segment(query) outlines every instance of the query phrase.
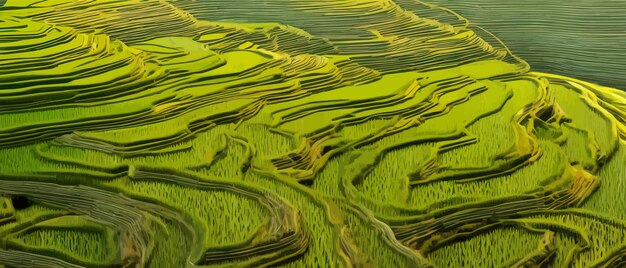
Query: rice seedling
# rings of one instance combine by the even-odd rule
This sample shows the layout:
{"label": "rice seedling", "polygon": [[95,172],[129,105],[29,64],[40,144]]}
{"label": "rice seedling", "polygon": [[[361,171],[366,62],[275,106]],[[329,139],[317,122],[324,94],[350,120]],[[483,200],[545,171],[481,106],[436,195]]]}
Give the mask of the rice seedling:
{"label": "rice seedling", "polygon": [[612,137],[611,122],[602,116],[595,110],[589,107],[573,89],[558,84],[556,85],[551,85],[550,89],[554,94],[558,102],[564,111],[572,120],[572,125],[582,129],[586,129],[589,133],[593,135],[592,139],[598,144],[600,151],[605,152],[612,152],[615,145],[615,141]]}
{"label": "rice seedling", "polygon": [[[581,215],[577,214],[567,214],[561,213],[556,215],[536,216],[531,219],[541,223],[544,220],[553,221],[562,225],[584,231],[588,236],[588,240],[578,237],[574,237],[575,241],[586,247],[572,259],[568,266],[577,267],[589,267],[594,265],[611,252],[617,249],[626,242],[621,234],[623,234],[624,222],[620,221],[618,222],[606,221],[606,218],[595,218],[594,213]],[[567,256],[565,251],[571,243],[571,240],[563,239],[565,240],[557,240],[557,248],[562,249],[561,254]]]}
{"label": "rice seedling", "polygon": [[[161,201],[168,205],[189,213],[200,221],[206,229],[206,233],[204,239],[204,247],[210,247],[227,244],[233,244],[241,241],[251,236],[266,218],[263,208],[257,203],[244,197],[240,197],[234,194],[228,192],[214,191],[204,191],[182,187],[177,185],[156,182],[142,181],[133,181],[117,182],[117,184],[132,193],[137,195],[150,196],[159,196]],[[221,213],[221,211],[228,211],[228,213]],[[220,211],[220,213],[213,213],[216,211]]]}
{"label": "rice seedling", "polygon": [[[543,153],[542,157],[534,163],[522,168],[511,174],[484,180],[475,181],[464,183],[457,183],[453,181],[440,181],[412,188],[407,203],[413,206],[425,208],[433,206],[436,208],[458,204],[467,201],[473,201],[524,193],[532,192],[554,180],[563,173],[565,157],[557,145],[548,141],[540,143]],[[453,203],[444,203],[447,201]]]}
{"label": "rice seedling", "polygon": [[624,168],[624,164],[626,161],[626,146],[623,142],[611,160],[598,172],[598,176],[601,180],[602,186],[595,195],[591,196],[589,200],[583,206],[584,208],[622,220],[626,220],[626,208],[623,202],[616,202],[616,200],[621,200],[624,189],[626,189],[626,184],[622,178],[626,177],[626,171]]}
{"label": "rice seedling", "polygon": [[[483,234],[480,234],[467,240],[445,246],[435,251],[427,256],[439,267],[498,267],[503,265],[512,264],[534,250],[539,242],[541,236],[524,230],[509,228],[500,228]],[[500,250],[491,250],[496,247]],[[473,256],[482,256],[480,259]]]}
{"label": "rice seedling", "polygon": [[307,252],[303,257],[293,262],[287,263],[285,267],[316,266],[314,265],[331,266],[343,265],[343,261],[335,249],[335,245],[338,245],[338,227],[334,226],[332,222],[328,217],[328,209],[321,196],[316,195],[301,189],[301,187],[290,187],[291,184],[270,179],[266,176],[253,173],[248,173],[245,179],[272,191],[292,202],[297,207],[303,218],[306,225],[306,229],[311,237]]}
{"label": "rice seedling", "polygon": [[[114,248],[115,244],[113,240],[113,232],[102,229],[102,231],[86,230],[93,223],[72,219],[70,222],[67,216],[58,219],[65,219],[60,225],[52,225],[47,221],[26,232],[10,238],[14,242],[21,243],[32,251],[44,250],[49,248],[78,259],[93,263],[108,263],[112,261],[117,257]],[[89,228],[100,229],[99,227],[91,227]]]}
{"label": "rice seedling", "polygon": [[67,212],[62,210],[45,207],[37,204],[32,204],[32,205],[22,209],[15,210],[14,214],[16,219],[13,221],[3,222],[0,226],[0,234],[2,234],[2,237],[8,237],[10,233],[18,228],[23,225],[27,225],[38,222],[44,219],[52,218],[67,214]]}

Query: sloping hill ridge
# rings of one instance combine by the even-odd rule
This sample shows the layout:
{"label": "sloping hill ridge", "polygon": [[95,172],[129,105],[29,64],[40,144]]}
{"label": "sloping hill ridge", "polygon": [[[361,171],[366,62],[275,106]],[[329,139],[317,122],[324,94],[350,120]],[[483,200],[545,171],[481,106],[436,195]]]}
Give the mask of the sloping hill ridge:
{"label": "sloping hill ridge", "polygon": [[181,267],[185,266],[384,267],[571,267],[620,267],[626,263],[626,201],[622,198],[626,185],[626,95],[623,91],[559,75],[531,71],[528,63],[512,54],[498,38],[471,25],[455,12],[422,2],[365,0],[343,1],[269,0],[261,1],[9,0],[0,12],[0,267]]}
{"label": "sloping hill ridge", "polygon": [[556,73],[619,89],[626,90],[626,20],[626,1],[597,1],[575,0],[565,2],[561,1],[530,0],[522,1],[480,0],[464,1],[434,0],[428,1],[451,9],[467,18],[474,24],[487,29],[504,41],[515,54],[528,62],[534,70]]}

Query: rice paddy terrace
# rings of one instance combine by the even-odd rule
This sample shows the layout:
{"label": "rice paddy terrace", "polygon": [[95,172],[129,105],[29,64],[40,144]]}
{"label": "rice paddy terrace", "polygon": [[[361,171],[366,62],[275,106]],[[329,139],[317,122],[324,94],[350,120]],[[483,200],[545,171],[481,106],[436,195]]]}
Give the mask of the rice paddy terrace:
{"label": "rice paddy terrace", "polygon": [[626,257],[626,92],[554,74],[534,72],[526,62],[514,55],[496,38],[450,10],[417,1],[367,0],[341,1],[269,0],[144,1],[136,0],[8,0],[0,10],[0,267],[185,267],[189,266],[382,267],[624,267]]}
{"label": "rice paddy terrace", "polygon": [[534,70],[560,74],[607,86],[626,89],[626,62],[626,1],[604,1],[570,0],[566,2],[559,0],[533,0],[515,1],[489,0],[467,0],[463,1],[447,0],[432,0],[428,1],[453,10],[477,25],[488,30],[502,40],[513,53],[528,62]]}

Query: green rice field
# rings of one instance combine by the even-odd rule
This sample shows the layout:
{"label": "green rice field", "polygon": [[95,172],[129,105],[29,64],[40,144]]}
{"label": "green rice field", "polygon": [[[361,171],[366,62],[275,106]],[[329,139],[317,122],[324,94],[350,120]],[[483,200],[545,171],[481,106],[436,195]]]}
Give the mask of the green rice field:
{"label": "green rice field", "polygon": [[8,0],[0,10],[0,267],[545,267],[626,267],[626,91],[536,69],[514,53],[496,36],[470,26],[469,21],[452,10],[420,1],[368,0]]}

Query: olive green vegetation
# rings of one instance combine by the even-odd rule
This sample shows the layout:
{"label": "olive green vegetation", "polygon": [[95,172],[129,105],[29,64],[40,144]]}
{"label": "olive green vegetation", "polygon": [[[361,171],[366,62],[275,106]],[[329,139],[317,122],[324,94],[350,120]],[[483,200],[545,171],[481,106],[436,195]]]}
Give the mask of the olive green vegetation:
{"label": "olive green vegetation", "polygon": [[[476,28],[481,27],[488,30],[506,43],[513,53],[527,61],[536,71],[556,73],[599,84],[625,89],[626,59],[626,1],[600,1],[572,0],[565,2],[558,0],[527,0],[523,1],[477,0],[458,1],[454,0],[430,0],[428,4],[436,4],[452,10],[469,20]],[[398,0],[397,3],[410,5],[413,0]]]}
{"label": "olive green vegetation", "polygon": [[491,267],[495,266],[618,267],[626,261],[626,202],[621,196],[626,190],[626,95],[622,91],[558,75],[535,72],[495,37],[474,32],[463,18],[448,10],[416,1],[220,1],[59,0],[53,1],[8,1],[0,12],[0,267],[181,267],[185,266],[386,267]]}

